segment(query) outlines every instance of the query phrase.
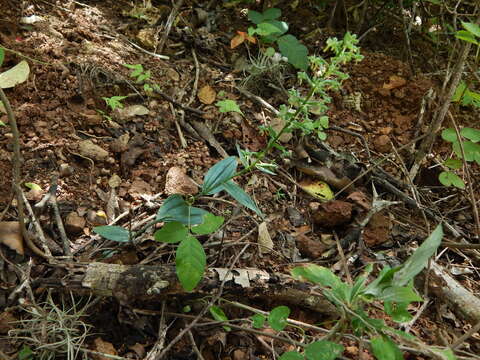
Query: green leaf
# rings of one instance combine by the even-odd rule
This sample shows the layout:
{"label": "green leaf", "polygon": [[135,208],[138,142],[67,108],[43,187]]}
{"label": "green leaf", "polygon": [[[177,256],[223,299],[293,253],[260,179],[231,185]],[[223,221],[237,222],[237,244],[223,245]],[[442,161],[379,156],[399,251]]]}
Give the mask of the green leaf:
{"label": "green leaf", "polygon": [[289,63],[293,65],[295,68],[300,69],[306,71],[308,68],[308,49],[302,44],[292,35],[288,34],[281,37],[277,40],[279,47],[281,53],[288,58]]}
{"label": "green leaf", "polygon": [[164,202],[157,213],[156,220],[158,221],[171,222],[176,221],[186,225],[195,225],[203,223],[204,217],[208,212],[204,210],[199,208],[193,207],[187,204],[181,195],[175,194],[168,197]]}
{"label": "green leaf", "polygon": [[[477,161],[480,157],[480,144],[472,142],[473,141],[463,141],[462,143],[466,161]],[[455,153],[458,157],[462,158],[462,152],[460,147],[460,143],[457,141],[452,144],[452,148]]]}
{"label": "green leaf", "polygon": [[[228,321],[228,318],[220,307],[214,305],[210,307],[209,310],[214,319],[218,321]],[[227,326],[223,326],[223,327],[227,332],[230,331],[231,331],[231,327]]]}
{"label": "green leaf", "polygon": [[398,286],[403,286],[410,282],[427,264],[429,259],[436,251],[443,237],[443,231],[442,226],[440,223],[426,240],[422,244],[405,262],[401,267],[401,268],[394,276],[394,283]]}
{"label": "green leaf", "polygon": [[415,293],[411,287],[395,286],[391,286],[386,288],[378,298],[380,300],[386,301],[405,302],[409,303],[414,302],[422,302],[423,300],[419,295]]}
{"label": "green leaf", "polygon": [[30,70],[28,63],[24,60],[23,60],[12,68],[0,74],[0,88],[4,89],[13,87],[21,83],[25,82],[28,78]]}
{"label": "green leaf", "polygon": [[297,279],[302,277],[314,283],[319,284],[325,287],[336,288],[340,286],[341,280],[329,269],[325,267],[320,266],[313,264],[303,267],[298,267],[294,268],[291,272],[293,277]]}
{"label": "green leaf", "polygon": [[28,188],[32,190],[40,191],[43,189],[40,186],[34,183],[24,183],[24,185]]}
{"label": "green leaf", "polygon": [[320,116],[319,122],[320,120],[320,125],[325,129],[327,129],[329,126],[329,120],[328,116],[322,116],[321,118]]}
{"label": "green leaf", "polygon": [[472,34],[477,37],[480,37],[480,26],[474,23],[468,22],[462,22],[462,26],[469,32]]}
{"label": "green leaf", "polygon": [[439,180],[442,185],[447,186],[452,186],[452,185],[460,189],[465,189],[465,184],[461,178],[459,176],[452,172],[448,171],[444,171],[439,174]]}
{"label": "green leaf", "polygon": [[281,10],[277,8],[270,8],[266,10],[265,10],[262,15],[263,17],[263,21],[268,20],[273,20],[279,18],[281,15]]}
{"label": "green leaf", "polygon": [[216,106],[219,107],[219,111],[222,113],[232,112],[236,112],[242,114],[243,116],[243,114],[235,100],[227,99],[225,100],[217,101]]}
{"label": "green leaf", "polygon": [[162,228],[158,230],[154,233],[154,237],[156,241],[167,243],[177,243],[185,239],[188,234],[188,230],[182,223],[174,221],[175,222],[169,222],[165,224]]}
{"label": "green leaf", "polygon": [[133,70],[130,75],[132,77],[137,77],[143,73],[144,71],[143,66],[140,64],[124,64],[124,66],[128,68]]}
{"label": "green leaf", "polygon": [[29,360],[33,359],[33,352],[29,346],[25,345],[23,345],[22,349],[19,351],[18,356],[18,360]]}
{"label": "green leaf", "polygon": [[395,322],[402,323],[410,321],[413,317],[408,311],[408,307],[409,303],[396,302],[396,303],[390,301],[386,301],[385,303],[384,301],[384,309],[386,314],[390,315]]}
{"label": "green leaf", "polygon": [[461,168],[462,168],[463,164],[462,160],[458,159],[447,159],[444,163],[444,165],[450,168],[450,169],[457,170]]}
{"label": "green leaf", "polygon": [[204,182],[202,186],[202,194],[211,195],[219,192],[223,189],[223,185],[230,179],[234,176],[237,166],[237,157],[231,156],[227,158],[220,161],[210,168],[206,174],[204,178]]}
{"label": "green leaf", "polygon": [[4,59],[5,55],[5,51],[1,46],[0,49],[0,66],[2,66]]}
{"label": "green leaf", "polygon": [[455,37],[461,40],[466,41],[473,44],[477,45],[479,44],[477,40],[475,38],[473,34],[468,31],[462,30],[456,32]]}
{"label": "green leaf", "polygon": [[389,337],[385,336],[379,336],[371,339],[371,345],[374,356],[379,360],[403,360],[404,358],[402,353],[398,347]]}
{"label": "green leaf", "polygon": [[129,242],[130,240],[130,232],[122,227],[118,226],[97,226],[99,227],[94,227],[93,230],[95,232],[106,239],[118,242]]}
{"label": "green leaf", "polygon": [[268,20],[258,24],[257,29],[255,29],[255,33],[256,33],[263,37],[274,36],[279,36],[287,32],[288,30],[288,25],[284,22],[276,20]]}
{"label": "green leaf", "polygon": [[287,320],[290,313],[290,309],[286,306],[278,306],[271,310],[268,317],[268,322],[269,324],[272,328],[273,329],[277,331],[281,331],[288,325]]}
{"label": "green leaf", "polygon": [[253,10],[249,10],[248,13],[248,19],[252,22],[257,25],[261,23],[264,19],[263,14]]}
{"label": "green leaf", "polygon": [[480,130],[466,127],[461,130],[460,133],[462,136],[470,140],[475,143],[480,141]]}
{"label": "green leaf", "polygon": [[464,81],[460,81],[460,82],[457,87],[453,96],[452,97],[452,102],[460,102],[460,101],[462,97],[465,93],[466,89],[466,84]]}
{"label": "green leaf", "polygon": [[213,233],[224,223],[224,217],[220,216],[216,216],[210,213],[207,213],[204,217],[204,219],[203,224],[192,227],[191,230],[194,233],[198,235],[205,235]]}
{"label": "green leaf", "polygon": [[253,322],[252,326],[257,329],[261,328],[263,327],[266,320],[266,316],[260,314],[256,314],[251,317],[251,318]]}
{"label": "green leaf", "polygon": [[185,291],[191,291],[195,288],[202,278],[206,264],[206,255],[200,242],[194,236],[187,236],[179,245],[176,252],[176,272],[181,284]]}
{"label": "green leaf", "polygon": [[457,140],[457,136],[455,130],[456,129],[450,128],[446,128],[448,129],[444,129],[441,134],[442,139],[449,142],[456,142]]}
{"label": "green leaf", "polygon": [[223,185],[223,189],[242,205],[257,213],[259,216],[263,216],[262,212],[248,194],[231,180]]}
{"label": "green leaf", "polygon": [[305,349],[305,355],[308,360],[335,360],[338,356],[342,354],[344,350],[344,346],[329,341],[324,340],[320,341],[316,341],[308,345]]}
{"label": "green leaf", "polygon": [[304,356],[298,352],[296,351],[287,351],[289,352],[284,352],[279,358],[278,360],[304,360]]}

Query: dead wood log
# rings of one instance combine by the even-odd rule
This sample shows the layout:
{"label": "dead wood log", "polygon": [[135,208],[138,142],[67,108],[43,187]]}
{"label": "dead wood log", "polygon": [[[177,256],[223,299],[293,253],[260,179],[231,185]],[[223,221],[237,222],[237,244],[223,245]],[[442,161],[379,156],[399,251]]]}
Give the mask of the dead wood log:
{"label": "dead wood log", "polygon": [[123,305],[127,306],[139,301],[159,301],[177,296],[204,296],[212,293],[218,288],[225,277],[227,278],[224,288],[225,298],[236,298],[261,299],[288,305],[295,305],[321,313],[330,318],[338,318],[338,313],[333,305],[317,292],[312,294],[313,285],[297,281],[289,276],[282,274],[270,274],[264,271],[256,269],[233,269],[230,273],[224,268],[212,268],[207,270],[202,280],[192,293],[186,293],[182,288],[176,275],[174,266],[165,265],[155,266],[136,265],[132,266],[94,262],[89,264],[71,263],[60,265],[62,269],[61,273],[49,278],[40,278],[34,281],[34,286],[49,288],[55,288],[79,294],[90,294],[107,297],[114,297]]}

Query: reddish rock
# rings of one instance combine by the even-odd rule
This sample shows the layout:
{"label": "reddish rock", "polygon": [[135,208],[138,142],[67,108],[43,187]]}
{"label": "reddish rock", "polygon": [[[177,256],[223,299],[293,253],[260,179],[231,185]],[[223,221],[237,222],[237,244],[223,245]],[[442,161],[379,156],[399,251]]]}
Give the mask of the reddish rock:
{"label": "reddish rock", "polygon": [[390,151],[391,149],[391,145],[389,137],[386,135],[380,135],[374,139],[374,146],[377,151],[381,153],[385,153]]}
{"label": "reddish rock", "polygon": [[338,200],[334,200],[321,204],[317,211],[313,215],[313,219],[315,223],[323,227],[329,228],[344,224],[349,222],[351,218],[353,205],[350,203]]}
{"label": "reddish rock", "polygon": [[81,233],[86,223],[85,219],[77,214],[76,212],[72,212],[67,215],[65,222],[65,228],[66,232],[70,235],[73,235]]}

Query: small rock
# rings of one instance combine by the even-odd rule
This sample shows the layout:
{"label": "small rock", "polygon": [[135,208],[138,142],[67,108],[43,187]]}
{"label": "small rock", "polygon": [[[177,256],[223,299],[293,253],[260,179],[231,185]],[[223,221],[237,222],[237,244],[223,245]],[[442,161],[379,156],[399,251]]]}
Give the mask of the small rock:
{"label": "small rock", "polygon": [[391,149],[391,145],[389,137],[386,135],[381,135],[377,137],[376,137],[374,141],[374,146],[377,151],[381,153],[385,153],[390,151]]}
{"label": "small rock", "polygon": [[81,155],[96,161],[103,161],[108,157],[109,153],[105,150],[99,146],[95,144],[90,140],[85,140],[80,142],[78,146],[78,150]]}
{"label": "small rock", "polygon": [[186,175],[186,171],[182,168],[178,167],[173,167],[168,170],[166,177],[165,193],[169,195],[176,194],[189,195],[193,195],[198,193],[198,187],[190,177]]}
{"label": "small rock", "polygon": [[339,225],[344,224],[350,221],[352,214],[353,205],[350,203],[338,200],[333,200],[328,202],[321,204],[317,211],[313,215],[313,219],[315,223],[323,227],[331,228]]}
{"label": "small rock", "polygon": [[81,233],[86,223],[85,219],[77,214],[76,212],[71,212],[67,215],[65,223],[65,228],[68,234],[71,235],[75,235]]}
{"label": "small rock", "polygon": [[296,243],[298,249],[302,255],[311,259],[316,259],[322,256],[327,247],[318,240],[312,239],[304,234],[300,234],[295,237]]}
{"label": "small rock", "polygon": [[121,179],[117,174],[113,174],[109,180],[108,179],[108,183],[111,188],[115,188],[119,186],[120,185],[122,181]]}
{"label": "small rock", "polygon": [[142,194],[151,194],[151,188],[149,184],[142,180],[138,179],[134,181],[133,182],[128,192],[133,197],[137,197]]}
{"label": "small rock", "polygon": [[287,210],[287,214],[288,212],[289,219],[293,226],[298,227],[305,224],[305,220],[302,214],[296,208],[292,207],[288,207]]}
{"label": "small rock", "polygon": [[64,163],[61,163],[59,167],[59,175],[62,177],[67,177],[73,174],[74,172],[74,168],[68,164]]}

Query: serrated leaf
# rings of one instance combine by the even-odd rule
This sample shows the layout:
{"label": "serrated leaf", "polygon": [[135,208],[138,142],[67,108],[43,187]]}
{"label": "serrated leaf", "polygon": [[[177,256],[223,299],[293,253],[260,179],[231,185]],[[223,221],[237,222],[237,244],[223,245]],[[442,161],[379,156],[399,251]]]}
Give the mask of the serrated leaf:
{"label": "serrated leaf", "polygon": [[334,360],[343,353],[344,349],[345,348],[341,345],[330,341],[323,340],[319,341],[316,341],[308,345],[305,349],[305,355],[308,360]]}
{"label": "serrated leaf", "polygon": [[130,232],[122,227],[118,226],[110,226],[106,225],[108,226],[101,226],[95,227],[94,226],[93,231],[105,238],[109,240],[115,241],[118,242],[129,242],[130,240]]}
{"label": "serrated leaf", "polygon": [[231,180],[223,185],[223,189],[236,200],[241,204],[246,207],[258,214],[259,216],[263,216],[262,212],[248,194]]}
{"label": "serrated leaf", "polygon": [[210,168],[206,174],[204,178],[204,182],[202,186],[202,194],[211,195],[222,191],[222,187],[226,182],[234,176],[237,166],[237,157],[231,156],[227,158],[220,161]]}
{"label": "serrated leaf", "polygon": [[308,51],[307,47],[300,43],[297,38],[292,35],[288,34],[281,37],[277,40],[278,45],[281,53],[288,58],[289,63],[293,65],[295,68],[300,69],[306,71],[308,68]]}
{"label": "serrated leaf", "polygon": [[475,143],[480,141],[480,130],[472,128],[463,128],[460,132],[461,135],[466,138],[470,140]]}
{"label": "serrated leaf", "polygon": [[464,189],[465,188],[465,184],[461,178],[453,172],[448,172],[444,171],[439,174],[439,180],[442,185],[447,186],[454,186],[460,189]]}
{"label": "serrated leaf", "polygon": [[474,23],[468,22],[462,22],[462,26],[469,32],[472,34],[477,37],[480,37],[480,26]]}
{"label": "serrated leaf", "polygon": [[253,322],[252,325],[254,328],[258,329],[263,327],[265,323],[266,319],[267,318],[263,315],[259,314],[256,314],[251,317],[251,318]]}
{"label": "serrated leaf", "polygon": [[462,168],[463,164],[462,160],[458,159],[447,159],[443,164],[451,169],[457,170],[461,168]]}
{"label": "serrated leaf", "polygon": [[[210,307],[209,310],[213,318],[218,321],[228,321],[228,318],[220,307],[214,305]],[[231,327],[227,326],[223,326],[223,327],[227,332],[230,331],[231,331]]]}
{"label": "serrated leaf", "polygon": [[243,114],[235,100],[227,99],[225,100],[217,101],[216,106],[219,107],[219,111],[222,113],[232,112],[236,112],[242,114],[243,116]]}
{"label": "serrated leaf", "polygon": [[444,129],[441,134],[442,139],[449,142],[456,142],[457,140],[457,136],[455,130],[456,129],[450,128],[446,128],[448,129]]}
{"label": "serrated leaf", "polygon": [[25,82],[28,78],[30,70],[28,63],[24,60],[23,60],[12,68],[0,74],[0,87],[4,89],[13,87],[18,84]]}
{"label": "serrated leaf", "polygon": [[374,356],[379,360],[403,360],[404,358],[402,353],[398,347],[389,337],[385,336],[379,336],[371,339],[371,345]]}
{"label": "serrated leaf", "polygon": [[206,256],[203,248],[199,241],[194,236],[187,236],[179,245],[176,252],[176,272],[180,282],[185,291],[191,291],[195,288],[202,278],[206,264]]}
{"label": "serrated leaf", "polygon": [[298,352],[296,351],[289,351],[285,352],[280,356],[278,360],[304,360],[304,356]]}
{"label": "serrated leaf", "polygon": [[427,264],[429,259],[436,251],[443,237],[443,231],[442,226],[440,223],[425,241],[415,251],[404,263],[399,271],[395,273],[393,281],[398,286],[404,286],[410,282]]}
{"label": "serrated leaf", "polygon": [[182,223],[174,221],[176,222],[169,222],[165,224],[162,228],[158,230],[154,233],[154,237],[156,241],[167,243],[176,243],[180,242],[186,238],[188,234],[188,230]]}
{"label": "serrated leaf", "polygon": [[290,309],[286,306],[278,306],[271,310],[268,317],[268,322],[269,324],[272,328],[273,329],[277,331],[281,331],[286,327],[288,323],[287,322],[288,317],[290,314]]}
{"label": "serrated leaf", "polygon": [[224,217],[220,216],[216,216],[210,213],[208,213],[204,216],[204,220],[202,224],[192,227],[191,230],[194,233],[198,235],[205,235],[213,233],[224,223]]}
{"label": "serrated leaf", "polygon": [[204,210],[199,208],[193,207],[187,204],[181,195],[175,194],[168,197],[164,202],[157,213],[156,220],[158,221],[171,222],[176,221],[186,225],[195,225],[203,223],[203,218],[208,212]]}

